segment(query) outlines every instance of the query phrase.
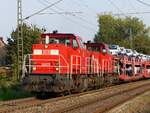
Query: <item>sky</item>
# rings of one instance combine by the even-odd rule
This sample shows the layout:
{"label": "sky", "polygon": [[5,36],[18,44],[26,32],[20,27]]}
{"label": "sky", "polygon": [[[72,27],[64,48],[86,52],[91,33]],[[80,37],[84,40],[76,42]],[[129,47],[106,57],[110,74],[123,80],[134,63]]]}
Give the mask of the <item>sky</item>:
{"label": "sky", "polygon": [[[97,14],[109,13],[107,12],[116,13],[145,12],[150,11],[150,6],[147,6],[140,3],[135,0],[63,0],[55,6],[52,7],[48,9],[41,13],[45,13],[66,12],[81,12],[72,15],[60,14],[51,14],[37,15],[30,18],[29,19],[24,21],[25,23],[30,24],[36,25],[39,27],[43,27],[47,29],[47,32],[51,32],[54,30],[58,30],[58,32],[65,33],[73,33],[81,37],[84,41],[91,40],[93,39],[99,28],[98,27],[98,21],[97,23],[98,18]],[[16,28],[17,24],[17,0],[0,0],[1,1],[0,14],[1,14],[0,19],[0,36],[4,37],[5,42],[9,36],[10,37],[11,32]],[[36,12],[50,4],[51,4],[57,1],[58,0],[22,0],[23,4],[23,18],[24,18]],[[150,12],[149,14],[131,15],[124,15],[127,16],[136,16],[146,24],[146,26],[150,26]],[[150,3],[150,0],[141,0],[146,3]],[[123,17],[125,16],[120,16]]]}

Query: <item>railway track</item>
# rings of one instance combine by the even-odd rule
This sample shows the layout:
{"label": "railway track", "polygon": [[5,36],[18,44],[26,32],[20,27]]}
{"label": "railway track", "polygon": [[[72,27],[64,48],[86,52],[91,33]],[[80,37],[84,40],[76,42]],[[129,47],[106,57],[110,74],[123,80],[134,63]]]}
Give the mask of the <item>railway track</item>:
{"label": "railway track", "polygon": [[[30,98],[26,99],[13,101],[3,102],[0,103],[0,113],[13,113],[11,112],[18,113],[24,112],[28,113],[33,112],[31,113],[39,112],[48,113],[46,112],[55,113],[68,113],[72,112],[79,113],[89,113],[93,112],[97,113],[104,112],[118,104],[119,104],[124,101],[142,93],[148,90],[150,90],[150,80],[143,80],[145,81],[141,81],[125,84],[123,84],[115,86],[104,88],[99,90],[86,92],[78,94],[69,95],[64,97],[60,97],[46,100],[39,100],[34,98]],[[96,111],[93,110],[97,109],[96,110]],[[120,98],[119,100],[117,99]]]}
{"label": "railway track", "polygon": [[120,104],[132,98],[145,92],[146,91],[150,90],[150,84],[146,84],[144,85],[140,85],[142,86],[127,89],[120,91],[122,90],[118,91],[117,89],[115,93],[111,93],[110,91],[110,93],[103,96],[100,96],[100,95],[97,97],[93,95],[94,97],[94,99],[88,99],[88,101],[84,101],[73,106],[67,107],[63,109],[62,109],[59,110],[51,113],[102,113],[106,112],[119,104]]}

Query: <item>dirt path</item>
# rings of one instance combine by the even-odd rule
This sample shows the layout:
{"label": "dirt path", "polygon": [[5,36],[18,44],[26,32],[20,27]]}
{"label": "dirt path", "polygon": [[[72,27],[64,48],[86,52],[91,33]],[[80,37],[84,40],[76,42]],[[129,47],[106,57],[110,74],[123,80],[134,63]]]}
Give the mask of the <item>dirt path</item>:
{"label": "dirt path", "polygon": [[149,91],[147,92],[146,92],[143,94],[129,101],[124,103],[124,104],[118,106],[106,113],[150,113],[150,91]]}

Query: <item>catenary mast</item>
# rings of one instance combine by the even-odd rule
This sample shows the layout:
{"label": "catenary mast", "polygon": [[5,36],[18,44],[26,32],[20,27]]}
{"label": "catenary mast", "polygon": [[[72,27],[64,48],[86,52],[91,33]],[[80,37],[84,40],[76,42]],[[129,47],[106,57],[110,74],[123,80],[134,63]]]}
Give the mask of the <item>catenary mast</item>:
{"label": "catenary mast", "polygon": [[17,35],[17,67],[18,65],[17,70],[17,79],[20,80],[21,76],[22,67],[23,57],[23,37],[22,24],[23,24],[22,19],[22,0],[17,0],[17,32],[18,30]]}

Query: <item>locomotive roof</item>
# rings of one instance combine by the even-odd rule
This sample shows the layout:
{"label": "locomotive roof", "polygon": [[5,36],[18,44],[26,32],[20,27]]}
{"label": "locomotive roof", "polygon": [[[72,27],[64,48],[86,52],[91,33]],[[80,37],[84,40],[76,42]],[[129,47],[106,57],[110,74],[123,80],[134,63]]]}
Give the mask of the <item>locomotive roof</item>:
{"label": "locomotive roof", "polygon": [[46,35],[48,35],[52,37],[59,36],[61,38],[65,38],[63,36],[67,35],[65,36],[79,37],[77,35],[70,33],[45,33],[40,35],[42,36],[40,37],[45,38]]}
{"label": "locomotive roof", "polygon": [[108,45],[102,42],[100,43],[85,43],[86,45],[93,46],[100,46],[101,45],[106,46]]}

